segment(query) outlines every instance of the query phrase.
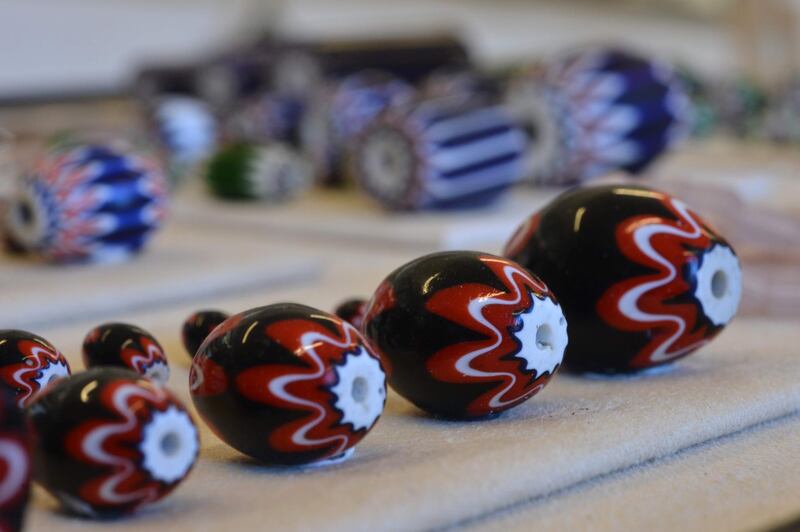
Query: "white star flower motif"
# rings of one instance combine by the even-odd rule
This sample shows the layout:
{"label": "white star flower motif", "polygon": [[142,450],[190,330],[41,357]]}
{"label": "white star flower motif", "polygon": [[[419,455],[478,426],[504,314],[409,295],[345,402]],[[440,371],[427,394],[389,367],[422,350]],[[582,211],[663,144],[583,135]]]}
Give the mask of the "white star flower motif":
{"label": "white star flower motif", "polygon": [[551,374],[562,361],[564,352],[568,343],[567,328],[567,323],[560,306],[550,298],[540,299],[536,296],[531,310],[519,315],[522,323],[521,329],[513,333],[521,344],[520,351],[515,355],[526,362],[526,371],[536,371],[537,377],[547,373]]}
{"label": "white star flower motif", "polygon": [[143,437],[140,447],[144,459],[143,466],[153,478],[169,484],[178,481],[185,476],[195,461],[199,450],[199,441],[196,427],[187,413],[171,405],[167,410],[160,412],[155,412],[152,419],[143,429]]}
{"label": "white star flower motif", "polygon": [[737,311],[741,296],[741,271],[738,259],[729,246],[717,244],[702,256],[701,262],[696,275],[696,284],[694,294],[707,317],[716,325],[723,325],[729,322]]}
{"label": "white star flower motif", "polygon": [[352,425],[355,430],[368,429],[374,424],[382,412],[384,407],[386,396],[386,377],[378,360],[368,354],[362,346],[354,352],[346,354],[342,364],[334,366],[337,378],[337,384],[331,387],[331,392],[336,396],[335,407],[342,415],[342,423]]}

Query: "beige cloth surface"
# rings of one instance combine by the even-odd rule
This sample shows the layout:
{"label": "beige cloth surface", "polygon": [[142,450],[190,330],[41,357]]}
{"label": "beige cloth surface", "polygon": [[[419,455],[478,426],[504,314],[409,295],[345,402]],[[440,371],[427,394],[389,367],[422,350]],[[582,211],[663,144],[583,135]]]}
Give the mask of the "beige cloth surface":
{"label": "beige cloth surface", "polygon": [[217,231],[202,231],[174,222],[157,234],[148,249],[133,260],[115,264],[58,266],[35,262],[27,257],[11,257],[0,255],[0,289],[3,303],[0,307],[0,328],[33,328],[66,320],[98,318],[138,308],[153,308],[178,302],[189,302],[200,297],[241,291],[273,285],[285,285],[309,280],[319,275],[321,265],[320,254],[299,247],[264,239],[245,238],[235,233],[227,234]]}
{"label": "beige cloth surface", "polygon": [[[196,470],[172,496],[136,517],[115,522],[114,529],[224,530],[410,530],[452,526],[480,516],[491,516],[512,504],[537,498],[591,481],[604,482],[603,476],[796,412],[800,406],[800,330],[795,322],[740,319],[704,350],[676,365],[673,370],[637,378],[589,379],[560,375],[539,396],[494,420],[479,422],[448,422],[431,419],[392,394],[385,415],[349,461],[334,467],[299,470],[268,468],[254,463],[228,448],[202,426],[203,449]],[[373,268],[349,269],[345,263],[335,263],[319,284],[217,300],[216,305],[232,311],[289,298],[326,308],[348,295],[367,292],[380,281],[392,259],[376,259]],[[189,306],[164,311],[129,314],[123,318],[151,329],[165,346],[173,365],[170,387],[188,402],[188,356],[183,353],[178,340],[179,325]],[[108,523],[89,522],[57,513],[50,498],[38,491],[29,518],[30,530],[80,530],[109,527]],[[75,358],[83,334],[92,323],[39,331]],[[615,513],[625,514],[628,500],[623,496],[609,501]],[[731,489],[731,495],[757,501],[762,494]],[[797,488],[797,475],[772,479]],[[594,499],[588,495],[574,504],[591,505]],[[787,455],[786,460],[796,466],[798,455]]]}
{"label": "beige cloth surface", "polygon": [[614,531],[619,530],[705,532],[714,531],[749,532],[779,525],[800,517],[800,423],[800,417],[796,414],[683,451],[662,459],[591,481],[569,490],[523,504],[472,522],[462,523],[465,530],[507,531],[548,530]]}
{"label": "beige cloth surface", "polygon": [[288,205],[273,205],[254,202],[235,202],[218,200],[209,196],[199,185],[182,190],[175,207],[175,218],[199,226],[227,227],[254,233],[278,233],[304,238],[322,239],[361,246],[380,246],[385,249],[400,248],[430,251],[445,249],[478,249],[490,252],[499,252],[521,222],[561,191],[556,189],[538,191],[520,189],[497,204],[483,209],[436,212],[398,213],[387,212],[363,193],[346,193],[340,190],[316,190]]}

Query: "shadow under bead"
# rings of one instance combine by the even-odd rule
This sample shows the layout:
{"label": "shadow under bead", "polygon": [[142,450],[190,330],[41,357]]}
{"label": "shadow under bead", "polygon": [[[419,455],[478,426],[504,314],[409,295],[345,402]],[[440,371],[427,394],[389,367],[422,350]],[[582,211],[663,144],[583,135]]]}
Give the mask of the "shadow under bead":
{"label": "shadow under bead", "polygon": [[736,314],[741,294],[741,271],[738,259],[730,244],[685,203],[667,194],[646,187],[625,185],[606,185],[578,188],[565,192],[523,223],[506,245],[505,255],[540,275],[558,296],[569,324],[570,342],[564,357],[565,368],[578,372],[629,373],[667,364],[691,353],[712,340]]}
{"label": "shadow under bead", "polygon": [[170,373],[169,366],[163,349],[159,343],[150,333],[136,326],[124,323],[106,323],[96,327],[87,334],[84,340],[82,350],[84,362],[87,368],[112,366],[129,369],[162,385],[167,383]]}

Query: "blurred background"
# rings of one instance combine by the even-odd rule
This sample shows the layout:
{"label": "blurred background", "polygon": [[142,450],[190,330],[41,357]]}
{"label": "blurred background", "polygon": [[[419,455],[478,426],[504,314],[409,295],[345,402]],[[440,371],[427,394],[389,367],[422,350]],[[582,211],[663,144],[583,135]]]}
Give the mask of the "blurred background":
{"label": "blurred background", "polygon": [[[609,40],[632,45],[644,51],[684,62],[709,74],[726,75],[741,69],[766,77],[787,75],[786,65],[798,62],[798,2],[791,0],[610,0],[576,1],[552,0],[440,1],[296,0],[292,1],[232,0],[222,3],[211,0],[123,1],[84,0],[23,2],[4,0],[0,5],[0,99],[22,99],[84,93],[114,93],[126,90],[136,69],[149,62],[198,60],[227,47],[270,31],[286,37],[327,38],[374,35],[426,33],[435,30],[458,30],[480,64],[495,64],[529,58],[532,53],[541,54],[579,43]],[[756,64],[760,55],[771,58],[773,65]]]}

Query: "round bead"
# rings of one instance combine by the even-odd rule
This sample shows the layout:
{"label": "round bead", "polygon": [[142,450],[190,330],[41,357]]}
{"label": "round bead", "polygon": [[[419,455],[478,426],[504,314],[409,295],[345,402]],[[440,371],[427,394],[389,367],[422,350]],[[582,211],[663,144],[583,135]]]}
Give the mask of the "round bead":
{"label": "round bead", "polygon": [[342,169],[343,157],[349,140],[362,132],[375,117],[385,110],[410,105],[416,94],[414,88],[406,82],[380,70],[365,70],[346,76],[340,80],[330,83],[316,94],[301,122],[300,137],[303,147],[311,156],[314,162],[316,174],[324,184],[338,184],[343,180]]}
{"label": "round bead", "polygon": [[52,383],[61,378],[68,377],[71,372],[68,360],[50,342],[39,336],[26,331],[18,330],[0,330],[0,381],[4,387],[15,393],[17,405],[20,409],[30,403],[37,394]]}
{"label": "round bead", "polygon": [[363,328],[368,338],[388,362],[392,388],[420,408],[434,414],[454,418],[475,418],[502,412],[532,397],[545,386],[559,367],[567,341],[566,322],[559,305],[550,291],[541,281],[519,265],[506,259],[478,252],[456,251],[430,254],[417,259],[395,270],[378,288],[368,306]]}
{"label": "round bead", "polygon": [[337,317],[304,305],[282,303],[254,309],[232,316],[212,332],[195,355],[190,375],[190,389],[197,410],[217,435],[232,447],[249,456],[270,464],[297,465],[340,457],[358,443],[375,424],[383,410],[386,398],[386,377],[379,358],[354,327]]}
{"label": "round bead", "polygon": [[27,425],[21,410],[17,408],[14,395],[6,390],[0,390],[0,531],[17,532],[22,530],[26,506],[28,502],[32,467]]}
{"label": "round bead", "polygon": [[257,199],[276,202],[284,201],[296,197],[307,190],[312,185],[313,173],[310,163],[302,156],[287,145],[278,143],[260,144],[240,142],[222,148],[209,162],[206,174],[206,179],[211,191],[217,196],[233,199]]}
{"label": "round bead", "polygon": [[355,327],[356,329],[361,330],[366,309],[367,301],[359,298],[353,298],[344,301],[336,307],[333,313]]}
{"label": "round bead", "polygon": [[107,366],[113,366],[129,369],[154,381],[159,384],[167,384],[170,372],[167,360],[162,347],[150,333],[138,327],[123,323],[107,323],[98,326],[91,330],[85,337],[82,350],[84,362],[87,368]]}
{"label": "round bead", "polygon": [[117,261],[140,250],[164,218],[166,199],[166,185],[162,172],[156,163],[142,156],[111,145],[88,144],[63,146],[48,153],[38,163],[33,171],[20,182],[19,189],[8,210],[7,221],[13,239],[19,244],[51,261]]}
{"label": "round bead", "polygon": [[361,187],[371,196],[388,208],[405,210],[462,208],[486,205],[497,199],[522,177],[522,156],[528,140],[503,107],[465,102],[458,98],[453,100],[430,100],[407,110],[390,110],[375,119],[350,145],[351,168]]}
{"label": "round bead", "polygon": [[507,104],[524,128],[529,131],[532,141],[526,155],[527,174],[535,183],[562,184],[582,181],[617,170],[639,173],[677,140],[688,133],[691,110],[691,104],[677,74],[668,66],[620,50],[591,48],[569,54],[518,76],[510,83],[506,98]]}
{"label": "round bead", "polygon": [[166,389],[128,370],[116,368],[93,368],[58,382],[47,394],[41,395],[29,408],[29,418],[34,435],[34,472],[36,480],[69,510],[82,515],[104,517],[130,513],[167,495],[186,477],[196,460],[199,449],[198,432],[186,409]]}
{"label": "round bead", "polygon": [[202,343],[209,334],[215,328],[229,317],[227,313],[216,310],[201,310],[190,315],[184,322],[182,329],[182,343],[190,357],[193,357]]}
{"label": "round bead", "polygon": [[157,131],[157,137],[167,154],[172,166],[179,169],[188,169],[211,154],[216,143],[217,135],[217,125],[216,120],[211,110],[205,102],[194,97],[178,95],[165,95],[158,99],[153,105],[151,118]]}
{"label": "round bead", "polygon": [[569,323],[571,340],[565,354],[565,367],[578,371],[611,373],[630,372],[669,363],[692,352],[715,337],[736,313],[741,293],[741,273],[738,260],[731,246],[684,203],[666,194],[640,186],[610,185],[575,189],[564,193],[524,223],[508,243],[505,252],[507,256],[539,274],[558,295]]}

